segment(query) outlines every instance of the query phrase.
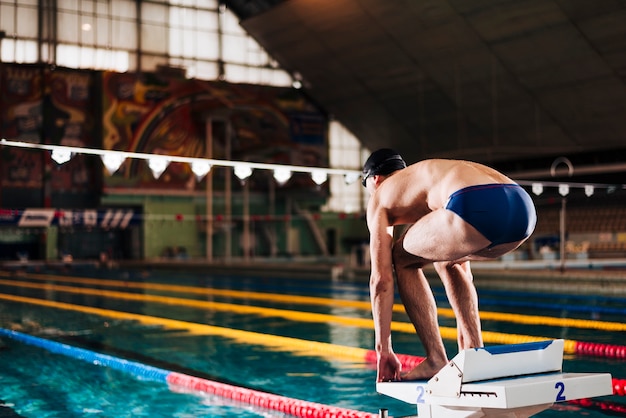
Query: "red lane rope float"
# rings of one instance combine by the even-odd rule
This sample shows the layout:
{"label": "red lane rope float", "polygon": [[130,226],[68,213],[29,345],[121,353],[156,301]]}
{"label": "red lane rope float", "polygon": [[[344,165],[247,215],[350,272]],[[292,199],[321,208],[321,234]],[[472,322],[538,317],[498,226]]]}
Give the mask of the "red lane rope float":
{"label": "red lane rope float", "polygon": [[167,377],[167,383],[200,392],[210,394],[263,408],[277,411],[300,418],[371,418],[378,417],[378,415],[301,400],[289,398],[282,396],[226,384],[179,373],[171,372]]}
{"label": "red lane rope float", "polygon": [[626,379],[619,379],[613,378],[612,382],[613,384],[613,394],[616,395],[622,396],[626,396]]}
{"label": "red lane rope float", "polygon": [[[409,370],[415,367],[425,359],[424,357],[410,355],[404,354],[396,354],[398,358],[402,365],[403,369]],[[626,396],[626,379],[612,378],[613,391],[613,395]],[[365,362],[376,365],[377,361],[377,356],[375,350],[368,350],[365,354]]]}
{"label": "red lane rope float", "polygon": [[626,346],[599,343],[585,342],[576,342],[573,353],[588,356],[603,357],[625,359],[626,357]]}

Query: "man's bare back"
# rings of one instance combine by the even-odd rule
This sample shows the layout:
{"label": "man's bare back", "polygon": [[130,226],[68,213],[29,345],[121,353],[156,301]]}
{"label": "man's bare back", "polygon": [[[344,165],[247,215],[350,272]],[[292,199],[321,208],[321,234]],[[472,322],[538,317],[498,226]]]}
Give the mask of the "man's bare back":
{"label": "man's bare back", "polygon": [[374,210],[382,210],[386,212],[389,220],[389,225],[396,225],[413,223],[426,214],[435,210],[443,208],[451,194],[468,186],[497,183],[502,184],[515,184],[511,179],[495,170],[480,164],[466,161],[437,159],[431,159],[418,162],[404,169],[394,172],[377,191],[370,201],[370,207]]}

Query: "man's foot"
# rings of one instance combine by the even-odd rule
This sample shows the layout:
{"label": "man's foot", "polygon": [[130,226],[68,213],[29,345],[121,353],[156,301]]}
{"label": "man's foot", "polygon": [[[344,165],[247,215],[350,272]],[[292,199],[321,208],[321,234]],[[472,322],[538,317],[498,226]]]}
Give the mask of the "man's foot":
{"label": "man's foot", "polygon": [[447,364],[447,360],[443,362],[439,362],[426,358],[426,359],[413,368],[412,370],[406,373],[401,373],[401,381],[419,381],[428,380],[436,374]]}

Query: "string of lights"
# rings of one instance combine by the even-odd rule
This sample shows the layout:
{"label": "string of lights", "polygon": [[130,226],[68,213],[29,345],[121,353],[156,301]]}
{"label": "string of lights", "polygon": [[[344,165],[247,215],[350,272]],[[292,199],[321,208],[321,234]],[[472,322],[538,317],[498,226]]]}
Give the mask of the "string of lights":
{"label": "string of lights", "polygon": [[127,158],[146,160],[155,178],[159,178],[171,162],[188,163],[199,181],[210,171],[212,166],[232,167],[236,176],[241,180],[247,179],[252,173],[254,169],[273,170],[275,179],[280,183],[286,182],[291,176],[293,172],[300,172],[309,173],[316,184],[320,185],[327,181],[329,175],[343,175],[347,184],[355,183],[361,175],[360,171],[354,170],[265,163],[222,160],[207,158],[165,155],[90,148],[72,146],[54,145],[7,140],[3,138],[0,142],[0,146],[16,147],[20,148],[45,150],[51,152],[51,158],[58,164],[63,164],[69,161],[74,154],[96,155],[100,156],[107,171],[111,175],[116,172]]}
{"label": "string of lights", "polygon": [[[116,172],[125,160],[129,158],[146,160],[155,178],[159,178],[171,162],[178,162],[190,164],[192,170],[199,181],[206,176],[213,166],[232,167],[236,176],[243,181],[249,177],[255,169],[268,170],[273,170],[276,181],[281,184],[287,182],[294,172],[300,172],[309,173],[316,184],[320,185],[327,181],[330,175],[342,175],[347,184],[352,184],[360,178],[361,172],[357,170],[264,163],[254,162],[222,160],[207,158],[178,156],[142,153],[71,146],[43,144],[10,140],[2,138],[0,142],[0,146],[45,150],[51,152],[51,158],[58,164],[63,164],[69,161],[74,154],[96,155],[100,156],[107,171],[111,175]],[[541,195],[545,188],[558,188],[559,195],[566,196],[572,188],[582,188],[587,196],[593,195],[596,189],[606,189],[608,193],[620,189],[626,189],[626,184],[614,184],[516,180],[518,184],[530,187],[535,195]]]}

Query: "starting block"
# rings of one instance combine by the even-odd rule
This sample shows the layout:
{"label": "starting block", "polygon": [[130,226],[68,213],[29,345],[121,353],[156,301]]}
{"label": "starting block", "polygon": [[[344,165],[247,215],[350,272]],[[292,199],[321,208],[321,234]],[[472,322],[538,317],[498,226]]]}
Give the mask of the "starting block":
{"label": "starting block", "polygon": [[480,417],[507,418],[525,418],[545,410],[557,402],[608,395],[613,393],[611,374],[605,373],[562,373],[562,366],[564,343],[563,339],[462,350],[429,381],[395,382],[377,382],[377,392],[417,406],[418,418],[476,418]]}

